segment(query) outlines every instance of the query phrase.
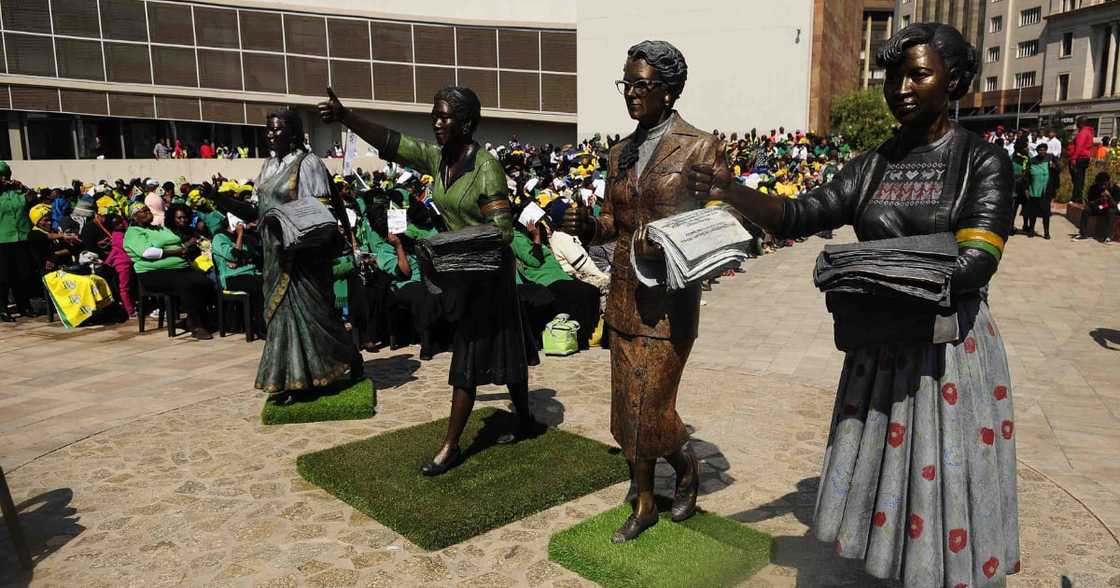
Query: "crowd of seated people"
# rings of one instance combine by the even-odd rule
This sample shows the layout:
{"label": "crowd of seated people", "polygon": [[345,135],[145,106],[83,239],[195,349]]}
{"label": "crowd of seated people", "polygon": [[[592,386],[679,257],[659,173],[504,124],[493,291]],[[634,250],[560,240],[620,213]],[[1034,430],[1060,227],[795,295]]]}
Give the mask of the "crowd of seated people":
{"label": "crowd of seated people", "polygon": [[[265,329],[258,227],[224,211],[221,201],[254,201],[252,181],[234,182],[218,176],[199,183],[142,178],[31,189],[5,179],[0,166],[0,237],[17,243],[0,242],[0,297],[13,293],[14,312],[4,303],[0,317],[6,320],[43,313],[46,303],[61,311],[76,295],[63,286],[76,286],[81,292],[78,313],[70,313],[68,326],[136,317],[140,290],[175,297],[186,329],[196,339],[210,339],[222,291],[247,293],[252,319],[248,327],[260,335]],[[364,350],[420,344],[422,358],[429,358],[445,348],[449,331],[439,297],[424,284],[424,269],[416,254],[417,241],[445,228],[426,191],[431,178],[392,164],[377,172],[361,172],[334,178],[335,195],[327,202],[338,219],[347,244],[334,261],[335,305]],[[580,324],[578,346],[590,347],[608,289],[613,243],[589,245],[557,229],[568,206],[586,207],[598,215],[606,192],[607,152],[620,137],[596,137],[575,145],[524,145],[515,137],[503,145],[484,145],[504,166],[516,218],[534,220],[517,223],[513,244],[524,315],[538,335],[555,316],[564,313]],[[850,150],[840,138],[781,131],[722,136],[729,163],[740,182],[790,197],[827,181],[850,156]],[[758,239],[758,254],[780,245],[743,219]],[[390,229],[388,216],[404,211],[404,232]],[[521,214],[534,206],[539,214]]]}

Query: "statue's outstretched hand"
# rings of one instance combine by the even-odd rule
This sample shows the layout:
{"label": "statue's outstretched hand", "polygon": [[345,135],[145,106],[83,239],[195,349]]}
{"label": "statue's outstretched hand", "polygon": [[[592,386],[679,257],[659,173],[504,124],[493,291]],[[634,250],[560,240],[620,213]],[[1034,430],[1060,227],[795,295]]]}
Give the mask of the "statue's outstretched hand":
{"label": "statue's outstretched hand", "polygon": [[328,96],[327,100],[318,104],[317,106],[321,119],[326,123],[341,122],[345,116],[347,109],[341,102],[334,92],[329,86],[326,90]]}
{"label": "statue's outstretched hand", "polygon": [[715,200],[722,200],[725,195],[725,191],[730,181],[730,174],[709,164],[693,164],[688,172],[688,189],[699,201],[704,202]]}

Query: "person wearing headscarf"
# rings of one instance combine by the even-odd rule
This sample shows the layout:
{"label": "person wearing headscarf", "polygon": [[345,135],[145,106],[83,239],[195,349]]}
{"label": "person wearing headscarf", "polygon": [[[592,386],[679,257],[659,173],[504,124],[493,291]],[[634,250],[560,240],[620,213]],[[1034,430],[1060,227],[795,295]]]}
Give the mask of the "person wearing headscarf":
{"label": "person wearing headscarf", "polygon": [[152,224],[158,226],[163,226],[165,222],[166,207],[165,194],[162,188],[157,186],[149,190],[144,199],[144,203],[153,216]]}
{"label": "person wearing headscarf", "polygon": [[[111,243],[110,250],[105,259],[105,265],[113,269],[117,274],[118,297],[125,311],[130,317],[135,316],[136,312],[135,302],[133,298],[133,264],[124,248],[124,238],[128,225],[123,216],[109,217],[107,224],[111,232]],[[141,203],[131,203],[126,211],[129,217],[145,206]]]}
{"label": "person wearing headscarf", "polygon": [[76,261],[76,255],[81,248],[81,240],[77,235],[52,232],[51,227],[51,206],[44,204],[37,204],[30,209],[28,216],[33,228],[29,233],[28,239],[36,276],[63,267],[71,265]]}
{"label": "person wearing headscarf", "polygon": [[205,274],[193,270],[188,259],[189,253],[179,237],[169,229],[154,224],[152,212],[145,206],[136,209],[132,214],[131,223],[124,236],[123,247],[131,260],[139,280],[146,290],[171,293],[177,296],[187,315],[187,327],[195,339],[210,340],[212,336],[206,326],[205,308],[213,295],[213,284]]}

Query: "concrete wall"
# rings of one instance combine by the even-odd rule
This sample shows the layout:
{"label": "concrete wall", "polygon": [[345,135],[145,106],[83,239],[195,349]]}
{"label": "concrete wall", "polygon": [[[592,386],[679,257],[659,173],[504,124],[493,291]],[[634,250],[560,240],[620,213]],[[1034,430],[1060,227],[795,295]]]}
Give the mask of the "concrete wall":
{"label": "concrete wall", "polygon": [[779,127],[805,128],[808,123],[813,0],[714,0],[707,2],[652,0],[642,3],[578,0],[578,137],[587,138],[597,132],[628,134],[634,127],[612,82],[621,79],[627,48],[645,39],[663,39],[680,48],[689,65],[689,80],[677,106],[686,120],[704,130],[719,129],[726,132]]}
{"label": "concrete wall", "polygon": [[[136,177],[144,178],[151,177],[161,181],[175,181],[181,176],[193,183],[199,183],[219,173],[225,177],[238,180],[255,179],[263,165],[264,159],[224,160],[189,159],[185,160],[133,160],[57,160],[15,161],[10,163],[14,179],[32,187],[41,186],[65,186],[75,179],[85,182],[92,182],[104,179],[111,181],[120,178],[127,181]],[[378,170],[385,164],[377,157],[359,157],[353,164],[366,170]],[[343,161],[339,159],[325,159],[328,168],[335,172],[341,171]]]}

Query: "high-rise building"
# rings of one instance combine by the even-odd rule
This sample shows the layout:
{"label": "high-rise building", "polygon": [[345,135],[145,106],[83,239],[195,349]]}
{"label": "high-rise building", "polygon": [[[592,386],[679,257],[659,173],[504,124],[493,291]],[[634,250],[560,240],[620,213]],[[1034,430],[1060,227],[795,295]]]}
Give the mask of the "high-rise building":
{"label": "high-rise building", "polygon": [[1120,2],[1113,0],[1053,0],[1042,41],[1045,62],[1043,80],[1042,114],[1060,124],[1070,125],[1076,115],[1086,115],[1097,129],[1098,135],[1115,137],[1120,129],[1120,37]]}
{"label": "high-rise building", "polygon": [[974,80],[971,92],[959,101],[959,120],[967,126],[983,128],[998,124],[1032,126],[1038,123],[1042,93],[1043,65],[1043,32],[1053,0],[898,0],[896,7],[896,29],[917,22],[939,22],[953,25],[978,49],[980,63],[979,72]]}
{"label": "high-rise building", "polygon": [[864,28],[860,53],[860,78],[861,86],[865,89],[882,85],[885,78],[885,70],[877,65],[875,61],[875,56],[878,50],[889,38],[893,29],[893,20],[895,4],[895,0],[864,0],[863,13]]}

